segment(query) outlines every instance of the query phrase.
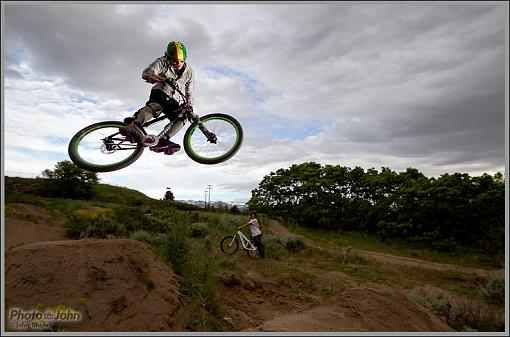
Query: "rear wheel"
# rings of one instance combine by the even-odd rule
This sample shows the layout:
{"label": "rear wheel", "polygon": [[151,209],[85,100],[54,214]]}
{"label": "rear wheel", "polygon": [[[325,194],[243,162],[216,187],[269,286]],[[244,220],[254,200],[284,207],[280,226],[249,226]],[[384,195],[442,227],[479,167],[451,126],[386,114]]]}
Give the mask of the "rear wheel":
{"label": "rear wheel", "polygon": [[223,238],[220,245],[222,252],[229,255],[232,255],[236,253],[239,247],[239,243],[238,242],[233,236],[228,236],[224,238]]}
{"label": "rear wheel", "polygon": [[119,128],[125,126],[125,123],[118,121],[107,121],[93,124],[79,131],[71,140],[68,147],[68,154],[72,161],[79,167],[92,172],[108,172],[118,170],[128,166],[137,160],[143,152],[144,148],[143,144],[139,143],[132,143],[124,136],[119,133]]}
{"label": "rear wheel", "polygon": [[238,152],[243,140],[243,131],[239,122],[234,118],[225,114],[216,113],[203,116],[200,120],[205,128],[212,136],[207,137],[200,127],[198,123],[193,123],[187,130],[184,136],[184,148],[188,156],[193,160],[202,164],[217,164],[226,161]]}

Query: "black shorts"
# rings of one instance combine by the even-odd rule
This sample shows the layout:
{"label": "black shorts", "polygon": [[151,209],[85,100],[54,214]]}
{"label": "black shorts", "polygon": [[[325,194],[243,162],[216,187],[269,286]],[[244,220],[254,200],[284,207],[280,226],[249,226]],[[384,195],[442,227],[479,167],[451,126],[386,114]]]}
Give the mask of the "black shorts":
{"label": "black shorts", "polygon": [[157,103],[161,105],[163,109],[162,112],[172,121],[176,119],[182,111],[177,101],[171,97],[170,97],[162,91],[157,89],[152,89],[150,94],[149,101],[147,101],[146,105],[153,103]]}

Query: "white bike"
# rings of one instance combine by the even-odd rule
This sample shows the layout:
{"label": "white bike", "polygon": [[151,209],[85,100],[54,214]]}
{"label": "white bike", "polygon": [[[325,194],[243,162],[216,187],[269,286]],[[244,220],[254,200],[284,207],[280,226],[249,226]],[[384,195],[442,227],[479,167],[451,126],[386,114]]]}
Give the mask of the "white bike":
{"label": "white bike", "polygon": [[259,254],[258,250],[251,240],[250,240],[238,229],[234,236],[227,236],[223,238],[220,245],[222,252],[226,254],[231,255],[235,254],[239,248],[239,240],[241,241],[242,247],[246,252],[251,259],[255,259],[259,258]]}

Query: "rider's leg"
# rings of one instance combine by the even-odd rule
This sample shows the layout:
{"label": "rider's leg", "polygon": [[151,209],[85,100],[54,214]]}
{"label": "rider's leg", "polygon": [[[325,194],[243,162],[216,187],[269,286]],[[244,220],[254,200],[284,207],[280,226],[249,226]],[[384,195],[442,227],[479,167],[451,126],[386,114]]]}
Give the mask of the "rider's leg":
{"label": "rider's leg", "polygon": [[264,258],[265,252],[263,244],[261,240],[262,233],[258,235],[254,236],[253,239],[254,244],[256,247],[259,253],[259,256],[262,258]]}
{"label": "rider's leg", "polygon": [[161,110],[161,106],[157,103],[149,103],[137,111],[132,118],[126,118],[124,121],[127,125],[119,130],[122,135],[129,136],[140,142],[144,142],[145,136],[141,129],[142,124],[148,120]]}
{"label": "rider's leg", "polygon": [[161,138],[165,138],[169,139],[175,135],[185,124],[184,120],[182,119],[177,119],[167,124],[160,134],[158,136]]}
{"label": "rider's leg", "polygon": [[142,125],[161,111],[163,107],[159,102],[159,98],[157,93],[153,93],[157,90],[152,90],[149,100],[144,107],[140,108],[134,115],[133,117],[127,118],[123,121],[128,125],[121,128],[120,132],[122,135],[134,137],[136,141],[144,142],[145,136],[141,129]]}
{"label": "rider's leg", "polygon": [[175,149],[180,149],[180,145],[169,140],[176,134],[185,124],[185,118],[181,115],[182,111],[177,101],[173,99],[168,99],[163,107],[163,112],[167,117],[170,121],[159,134],[158,137],[160,141],[157,146],[170,146]]}
{"label": "rider's leg", "polygon": [[146,106],[143,107],[136,112],[134,116],[134,120],[133,122],[139,126],[143,125],[146,122],[156,115],[157,113],[161,111],[162,107],[159,103],[153,102],[148,102]]}

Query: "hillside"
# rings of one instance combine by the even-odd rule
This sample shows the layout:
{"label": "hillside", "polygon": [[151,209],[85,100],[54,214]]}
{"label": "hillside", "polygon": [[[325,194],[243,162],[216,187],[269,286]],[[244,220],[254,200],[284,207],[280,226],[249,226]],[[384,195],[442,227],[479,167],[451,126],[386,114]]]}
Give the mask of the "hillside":
{"label": "hillside", "polygon": [[[170,206],[178,209],[187,210],[194,210],[199,208],[183,202],[175,201],[159,200],[151,198],[139,191],[123,187],[99,183],[94,188],[94,193],[90,201],[101,203],[109,203],[129,205],[139,205],[143,204],[156,206],[161,205]],[[46,179],[40,178],[30,179],[32,178],[10,177],[5,177],[5,185],[6,197],[11,197],[15,199],[17,197],[23,198],[24,197],[29,199],[32,196],[41,197],[45,197],[45,186],[44,184]],[[40,202],[40,198],[38,201],[35,202]]]}
{"label": "hillside", "polygon": [[[64,331],[227,331],[265,332],[272,331],[305,332],[422,331],[504,331],[504,304],[495,300],[491,281],[503,279],[503,270],[489,270],[482,266],[477,268],[423,260],[336,244],[316,236],[297,236],[282,224],[261,215],[267,255],[265,260],[251,260],[241,251],[231,256],[224,255],[218,247],[222,237],[233,232],[247,217],[192,210],[154,200],[132,191],[106,186],[99,194],[103,200],[65,200],[38,196],[29,181],[6,186],[6,257],[5,280],[6,308],[71,308],[84,315],[82,321],[53,324],[50,329]],[[138,196],[137,202],[125,205],[107,194]],[[79,240],[70,240],[69,229],[80,230]],[[149,219],[142,214],[148,207],[154,211]]]}

